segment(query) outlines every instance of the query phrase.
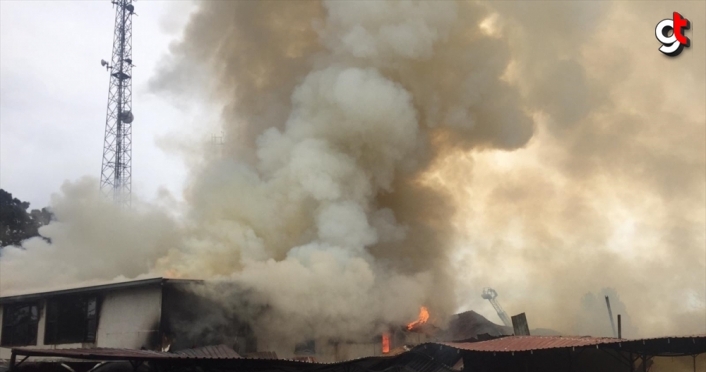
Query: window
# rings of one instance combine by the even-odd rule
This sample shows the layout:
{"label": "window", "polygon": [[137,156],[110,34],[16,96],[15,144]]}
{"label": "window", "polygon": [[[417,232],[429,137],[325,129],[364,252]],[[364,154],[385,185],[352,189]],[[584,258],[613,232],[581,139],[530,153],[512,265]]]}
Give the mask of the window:
{"label": "window", "polygon": [[52,299],[47,302],[47,314],[44,344],[80,343],[87,342],[95,342],[97,326],[98,302],[96,297],[83,297],[71,296]]}
{"label": "window", "polygon": [[37,337],[39,314],[39,307],[37,303],[24,303],[22,304],[8,304],[3,306],[2,336],[0,342],[0,346],[17,346],[36,345],[37,341]]}

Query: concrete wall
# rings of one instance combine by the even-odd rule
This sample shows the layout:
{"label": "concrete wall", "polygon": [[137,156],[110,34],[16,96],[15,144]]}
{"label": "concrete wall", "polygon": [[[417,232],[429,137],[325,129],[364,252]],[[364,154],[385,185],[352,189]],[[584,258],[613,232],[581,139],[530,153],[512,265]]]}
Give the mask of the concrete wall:
{"label": "concrete wall", "polygon": [[[37,345],[27,346],[32,348],[53,349],[95,347],[110,347],[138,349],[142,347],[153,349],[160,347],[160,336],[159,332],[162,300],[162,293],[160,284],[146,287],[118,289],[96,294],[102,300],[99,310],[96,343],[81,343],[50,345],[45,345],[44,340],[46,321],[46,300],[40,300]],[[0,348],[0,359],[9,359],[11,354],[10,348]],[[2,306],[0,306],[0,314],[2,313]],[[3,319],[0,315],[0,324]]]}
{"label": "concrete wall", "polygon": [[99,321],[96,340],[96,347],[102,347],[138,349],[142,347],[153,349],[159,346],[160,340],[159,330],[162,301],[161,286],[156,285],[152,287],[136,288],[111,292],[105,295],[101,304]]}

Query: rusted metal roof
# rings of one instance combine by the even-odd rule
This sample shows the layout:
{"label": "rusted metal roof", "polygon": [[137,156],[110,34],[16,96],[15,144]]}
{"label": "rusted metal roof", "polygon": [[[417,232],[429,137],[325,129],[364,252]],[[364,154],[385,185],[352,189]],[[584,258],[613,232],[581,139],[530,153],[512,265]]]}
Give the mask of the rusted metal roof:
{"label": "rusted metal roof", "polygon": [[86,349],[55,349],[13,348],[12,353],[18,356],[43,357],[54,357],[65,359],[108,361],[144,361],[167,365],[176,365],[181,364],[195,366],[207,366],[232,370],[238,370],[254,372],[349,372],[353,370],[365,370],[371,372],[385,372],[393,369],[406,372],[455,372],[432,357],[411,351],[392,357],[370,357],[335,363],[326,363],[276,359],[256,359],[237,357],[212,356],[204,357],[173,353],[142,350],[100,348]]}
{"label": "rusted metal roof", "polygon": [[444,345],[458,349],[463,350],[485,352],[517,352],[535,350],[563,348],[582,347],[619,342],[621,340],[614,338],[590,337],[539,336],[508,336],[486,341],[457,343],[451,342],[443,343]]}
{"label": "rusted metal roof", "polygon": [[293,356],[291,360],[304,362],[313,363],[317,363],[317,361],[315,357],[313,356]]}
{"label": "rusted metal roof", "polygon": [[452,368],[465,353],[501,353],[505,354],[555,349],[588,348],[597,347],[653,356],[666,356],[691,355],[706,353],[706,335],[674,336],[658,338],[628,340],[624,339],[592,337],[534,336],[511,336],[476,342],[461,342],[427,343],[395,356],[378,356],[328,364],[290,360],[242,358],[232,351],[221,345],[189,350],[179,353],[173,353],[143,350],[100,348],[88,349],[57,349],[13,348],[12,353],[21,356],[52,357],[107,361],[124,360],[151,361],[169,363],[186,361],[212,365],[217,363],[255,372],[262,372],[285,368],[289,368],[303,372],[348,372],[351,365],[371,371],[386,371],[393,367],[415,372],[452,372]]}
{"label": "rusted metal roof", "polygon": [[241,358],[241,356],[231,348],[225,345],[214,345],[197,348],[189,349],[182,350],[174,352],[175,354],[184,355],[188,357],[195,358],[211,358],[222,359]]}
{"label": "rusted metal roof", "polygon": [[260,359],[275,360],[279,359],[274,351],[258,351],[254,352],[251,352],[247,354],[246,355],[247,358],[256,359]]}
{"label": "rusted metal roof", "polygon": [[639,339],[624,339],[600,337],[560,336],[508,336],[490,340],[475,342],[455,342],[433,343],[422,345],[418,347],[438,347],[442,345],[461,351],[476,352],[509,353],[556,349],[596,347],[606,347],[625,350],[634,350],[650,355],[666,355],[689,354],[706,352],[706,335],[696,335],[692,336],[675,336]]}

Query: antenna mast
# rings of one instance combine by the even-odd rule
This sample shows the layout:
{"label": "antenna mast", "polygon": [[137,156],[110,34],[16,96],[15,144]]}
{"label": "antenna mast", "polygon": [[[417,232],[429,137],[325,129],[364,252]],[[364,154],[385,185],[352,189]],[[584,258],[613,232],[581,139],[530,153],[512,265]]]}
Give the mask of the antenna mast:
{"label": "antenna mast", "polygon": [[502,308],[496,299],[498,293],[494,289],[487,287],[483,289],[482,298],[489,300],[492,305],[505,326],[509,327],[513,327],[513,324],[510,318],[507,314]]}
{"label": "antenna mast", "polygon": [[131,200],[132,124],[134,117],[132,111],[132,19],[134,12],[133,0],[113,0],[116,11],[112,58],[110,64],[102,59],[101,63],[110,73],[110,77],[102,164],[100,188],[105,195],[112,198],[116,204],[130,208]]}

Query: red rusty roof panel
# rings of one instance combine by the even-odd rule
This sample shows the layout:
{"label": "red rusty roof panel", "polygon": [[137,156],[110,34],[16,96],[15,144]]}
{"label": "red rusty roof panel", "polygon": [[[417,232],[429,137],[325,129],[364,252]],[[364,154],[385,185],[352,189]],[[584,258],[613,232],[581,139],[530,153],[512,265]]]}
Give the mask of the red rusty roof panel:
{"label": "red rusty roof panel", "polygon": [[245,357],[251,359],[262,359],[275,360],[279,359],[277,356],[276,352],[272,351],[255,351],[257,352],[252,352],[248,353]]}
{"label": "red rusty roof panel", "polygon": [[[522,352],[541,350],[575,348],[602,347],[620,348],[624,350],[633,350],[650,355],[690,355],[706,352],[706,335],[674,336],[646,339],[625,339],[594,337],[566,336],[509,336],[490,340],[474,342],[460,342],[428,343],[416,347],[425,349],[430,346],[440,349],[444,346],[461,351],[499,353]],[[283,365],[294,366],[321,364],[289,360],[256,360],[249,353],[248,358],[242,358],[229,348],[218,346],[210,347],[176,353],[141,350],[105,348],[81,349],[57,349],[13,348],[12,353],[21,356],[54,357],[93,360],[152,360],[156,361],[177,360],[227,360],[231,363],[245,363],[264,362],[275,362]],[[393,362],[397,359],[416,354],[403,353],[397,356],[369,357],[335,364],[360,363],[369,361],[386,362]],[[271,357],[276,357],[273,352]]]}
{"label": "red rusty roof panel", "polygon": [[467,342],[461,343],[447,342],[442,344],[447,346],[462,350],[485,352],[517,352],[537,350],[563,348],[582,347],[616,343],[622,341],[616,338],[588,337],[571,336],[567,337],[563,336],[509,336],[491,340],[476,342]]}
{"label": "red rusty roof panel", "polygon": [[241,358],[241,356],[231,348],[225,345],[213,345],[202,347],[182,350],[174,352],[175,354],[184,355],[188,357],[197,358],[201,357],[221,359]]}
{"label": "red rusty roof panel", "polygon": [[[604,337],[574,336],[509,336],[485,341],[473,342],[445,342],[440,344],[460,350],[480,352],[523,352],[535,350],[543,350],[552,349],[593,347],[601,345],[625,348],[647,343],[656,343],[668,345],[670,340],[691,339],[694,344],[699,343],[699,345],[706,343],[706,335],[695,335],[693,336],[675,336],[639,339],[623,339]],[[668,350],[667,346],[662,345],[662,349]]]}

